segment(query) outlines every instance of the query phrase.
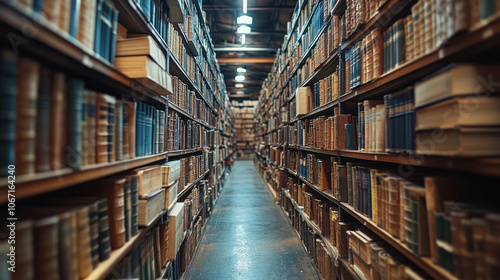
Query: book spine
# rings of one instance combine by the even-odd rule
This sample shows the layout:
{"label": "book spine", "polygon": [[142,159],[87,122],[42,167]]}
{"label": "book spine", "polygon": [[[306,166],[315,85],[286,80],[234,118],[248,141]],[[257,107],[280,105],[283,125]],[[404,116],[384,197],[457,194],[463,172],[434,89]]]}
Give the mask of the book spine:
{"label": "book spine", "polygon": [[1,49],[0,52],[0,128],[0,154],[2,155],[0,158],[0,164],[4,167],[0,173],[0,177],[6,177],[9,175],[7,166],[15,164],[15,149],[16,127],[15,123],[16,113],[16,85],[17,63],[17,57],[14,52],[6,49]]}

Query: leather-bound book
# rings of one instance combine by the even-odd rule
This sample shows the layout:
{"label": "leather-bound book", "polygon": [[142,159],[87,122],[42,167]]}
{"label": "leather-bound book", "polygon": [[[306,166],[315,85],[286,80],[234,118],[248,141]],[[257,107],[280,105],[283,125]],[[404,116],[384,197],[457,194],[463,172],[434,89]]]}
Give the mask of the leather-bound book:
{"label": "leather-bound book", "polygon": [[53,72],[51,79],[52,79],[51,84],[52,86],[50,94],[50,111],[49,134],[49,139],[50,145],[48,145],[49,149],[49,160],[52,170],[58,170],[65,167],[65,157],[66,135],[66,111],[67,113],[66,87],[65,74],[61,72]]}
{"label": "leather-bound book", "polygon": [[16,118],[15,143],[15,155],[16,175],[30,174],[35,173],[35,146],[37,107],[37,101],[40,67],[39,63],[29,58],[19,57],[17,66],[18,72],[23,74],[17,76]]}
{"label": "leather-bound book", "polygon": [[68,98],[67,117],[67,135],[66,158],[66,165],[73,169],[80,169],[82,162],[82,132],[81,128],[82,116],[82,100],[84,89],[84,81],[76,78],[70,78],[68,81],[68,90],[67,94]]}
{"label": "leather-bound book", "polygon": [[58,256],[59,252],[58,247],[59,219],[57,215],[44,217],[36,218],[34,222],[34,228],[33,235],[35,274],[35,279],[48,280],[59,280],[59,258]]}
{"label": "leather-bound book", "polygon": [[0,129],[0,154],[2,155],[0,158],[0,163],[3,167],[0,173],[0,177],[8,177],[8,166],[15,164],[15,139],[16,125],[15,121],[16,117],[16,85],[17,63],[17,57],[14,52],[8,49],[0,49]]}

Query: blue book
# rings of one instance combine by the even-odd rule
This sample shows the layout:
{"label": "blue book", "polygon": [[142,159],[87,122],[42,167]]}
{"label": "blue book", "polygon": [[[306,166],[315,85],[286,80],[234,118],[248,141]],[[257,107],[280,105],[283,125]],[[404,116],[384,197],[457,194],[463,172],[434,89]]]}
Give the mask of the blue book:
{"label": "blue book", "polygon": [[102,52],[101,48],[102,42],[102,21],[101,17],[102,13],[104,0],[97,0],[96,11],[96,18],[95,31],[94,50],[98,55]]}
{"label": "blue book", "polygon": [[78,31],[79,20],[80,10],[80,4],[81,6],[80,0],[71,0],[70,14],[70,18],[69,35],[75,38],[76,38]]}
{"label": "blue book", "polygon": [[80,169],[82,161],[82,145],[81,141],[82,131],[81,125],[82,121],[82,99],[84,88],[84,81],[76,78],[70,78],[67,83],[68,89],[67,93],[68,99],[68,105],[67,110],[68,114],[67,127],[67,146],[66,150],[67,154],[66,159],[66,165],[73,169]]}
{"label": "blue book", "polygon": [[17,57],[13,51],[6,49],[2,49],[0,52],[0,155],[0,162],[2,169],[0,172],[0,177],[4,177],[8,176],[8,165],[15,165],[15,147],[14,143],[15,139],[15,120],[16,114],[15,110],[16,106],[16,85],[17,63]]}
{"label": "blue book", "polygon": [[354,144],[354,135],[353,124],[345,124],[345,129],[346,137],[345,142],[346,140],[346,149],[349,150],[353,150],[355,149]]}

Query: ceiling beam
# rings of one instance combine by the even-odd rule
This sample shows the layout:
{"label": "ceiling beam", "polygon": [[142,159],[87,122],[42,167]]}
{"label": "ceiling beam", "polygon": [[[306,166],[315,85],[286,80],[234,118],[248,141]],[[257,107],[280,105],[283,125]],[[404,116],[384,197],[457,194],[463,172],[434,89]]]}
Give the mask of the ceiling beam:
{"label": "ceiling beam", "polygon": [[[248,12],[249,11],[259,11],[274,10],[293,9],[296,7],[294,6],[287,6],[283,5],[281,6],[259,6],[247,7]],[[209,11],[222,10],[242,10],[241,6],[237,7],[233,6],[229,6],[211,5],[203,5],[203,10]]]}
{"label": "ceiling beam", "polygon": [[273,63],[275,59],[274,57],[244,57],[242,58],[217,58],[219,64],[226,63]]}
{"label": "ceiling beam", "polygon": [[[251,32],[244,35],[249,36],[274,36],[272,35],[282,36],[286,34],[286,31],[251,31]],[[216,31],[211,30],[210,33],[212,35],[231,34],[237,34],[236,30],[232,30]]]}

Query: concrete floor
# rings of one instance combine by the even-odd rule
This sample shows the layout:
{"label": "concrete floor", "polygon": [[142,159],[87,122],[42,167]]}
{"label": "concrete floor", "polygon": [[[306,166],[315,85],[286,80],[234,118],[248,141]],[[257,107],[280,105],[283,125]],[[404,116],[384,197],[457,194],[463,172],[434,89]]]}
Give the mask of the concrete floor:
{"label": "concrete floor", "polygon": [[215,207],[199,246],[198,250],[186,273],[186,279],[191,280],[214,279],[220,280],[227,279],[235,280],[300,279],[319,279],[294,230],[287,221],[283,212],[274,202],[268,190],[250,159],[236,161],[229,179]]}

